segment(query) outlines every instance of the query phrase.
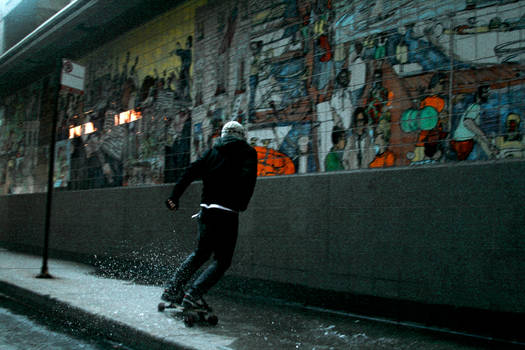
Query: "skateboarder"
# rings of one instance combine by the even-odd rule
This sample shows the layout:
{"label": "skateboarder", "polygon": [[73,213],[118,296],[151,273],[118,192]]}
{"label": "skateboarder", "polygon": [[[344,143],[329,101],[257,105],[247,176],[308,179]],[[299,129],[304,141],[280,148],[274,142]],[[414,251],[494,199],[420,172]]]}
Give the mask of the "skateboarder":
{"label": "skateboarder", "polygon": [[[177,210],[179,206],[179,199],[187,188],[194,180],[202,179],[203,183],[199,216],[198,221],[198,242],[197,247],[180,265],[161,297],[162,300],[182,305],[183,307],[197,308],[201,306],[200,300],[205,293],[219,281],[231,264],[238,233],[238,216],[240,211],[246,210],[254,190],[257,174],[257,152],[245,142],[246,136],[243,126],[239,122],[231,121],[223,126],[220,140],[199,159],[191,164],[174,187],[171,197],[167,200],[166,204],[170,210]],[[213,262],[201,273],[188,290],[184,293],[185,286],[198,269],[213,255]]]}

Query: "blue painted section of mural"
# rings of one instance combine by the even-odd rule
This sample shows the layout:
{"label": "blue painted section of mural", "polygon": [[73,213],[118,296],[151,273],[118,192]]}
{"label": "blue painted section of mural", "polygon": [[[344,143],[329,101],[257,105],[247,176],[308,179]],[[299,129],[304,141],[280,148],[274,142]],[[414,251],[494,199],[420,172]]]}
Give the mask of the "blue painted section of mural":
{"label": "blue painted section of mural", "polygon": [[[174,47],[157,47],[162,58],[177,57],[179,62],[172,67],[156,66],[147,57],[126,52],[115,53],[110,44],[84,60],[88,74],[87,91],[82,97],[63,93],[59,107],[59,133],[56,187],[79,189],[174,182],[184,168],[213,144],[225,122],[234,119],[246,124],[249,141],[261,155],[259,175],[303,173],[515,158],[525,158],[524,116],[525,1],[425,1],[421,0],[369,1],[326,0],[238,1],[212,1],[194,10],[194,35],[172,38]],[[41,112],[44,103],[43,82],[38,82],[0,102],[0,183],[3,193],[36,192],[44,189],[45,180],[38,180],[46,158],[34,156],[44,143],[37,140],[45,118]],[[70,138],[71,128],[79,125],[94,132]],[[123,119],[120,113],[133,109],[137,120]]]}

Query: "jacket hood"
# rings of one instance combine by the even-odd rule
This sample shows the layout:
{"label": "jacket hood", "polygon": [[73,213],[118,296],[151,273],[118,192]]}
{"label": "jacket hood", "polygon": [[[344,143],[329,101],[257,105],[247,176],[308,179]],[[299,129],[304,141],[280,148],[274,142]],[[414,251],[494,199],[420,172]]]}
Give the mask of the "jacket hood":
{"label": "jacket hood", "polygon": [[247,142],[245,140],[232,136],[227,135],[229,136],[222,137],[219,139],[215,145],[215,147],[219,149],[220,150],[228,150],[234,148],[239,148],[243,147],[248,146]]}
{"label": "jacket hood", "polygon": [[244,140],[233,136],[227,135],[229,136],[222,137],[218,140],[214,147],[221,153],[225,155],[244,153],[248,152],[253,148]]}

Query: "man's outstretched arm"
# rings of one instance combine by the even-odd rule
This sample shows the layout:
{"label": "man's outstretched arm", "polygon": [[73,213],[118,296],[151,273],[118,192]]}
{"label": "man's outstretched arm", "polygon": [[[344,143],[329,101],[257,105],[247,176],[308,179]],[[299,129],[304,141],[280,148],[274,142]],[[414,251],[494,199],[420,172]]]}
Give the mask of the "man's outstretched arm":
{"label": "man's outstretched arm", "polygon": [[166,202],[168,209],[173,210],[177,210],[179,206],[179,200],[182,195],[190,184],[194,181],[202,177],[206,155],[210,154],[208,150],[203,156],[196,161],[190,164],[185,170],[182,176],[179,180],[174,187],[171,195]]}

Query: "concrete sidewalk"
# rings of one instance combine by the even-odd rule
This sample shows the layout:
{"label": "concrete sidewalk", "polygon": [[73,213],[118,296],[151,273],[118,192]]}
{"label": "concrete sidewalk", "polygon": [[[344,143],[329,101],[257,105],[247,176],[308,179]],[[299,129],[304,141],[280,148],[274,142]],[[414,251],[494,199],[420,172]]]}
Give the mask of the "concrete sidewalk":
{"label": "concrete sidewalk", "polygon": [[73,324],[137,349],[342,349],[468,349],[491,348],[494,344],[478,339],[451,336],[445,333],[424,331],[413,328],[401,327],[393,322],[378,322],[353,315],[324,312],[271,302],[256,302],[214,293],[206,299],[214,308],[220,320],[216,327],[198,323],[192,328],[187,328],[179,317],[170,312],[159,313],[157,309],[162,288],[153,286],[139,285],[130,282],[96,276],[92,267],[67,261],[49,260],[49,270],[54,279],[35,279],[41,268],[41,258],[0,249],[0,292]]}
{"label": "concrete sidewalk", "polygon": [[161,288],[149,286],[136,285],[123,281],[95,277],[93,267],[69,262],[51,260],[48,265],[54,279],[38,279],[34,277],[40,272],[41,259],[27,255],[17,254],[2,250],[0,254],[0,291],[10,296],[31,302],[36,307],[56,313],[56,317],[65,318],[84,327],[90,326],[97,332],[103,330],[104,335],[130,345],[154,349],[159,348],[217,349],[232,343],[232,338],[186,328],[182,322],[169,318],[157,311]]}

